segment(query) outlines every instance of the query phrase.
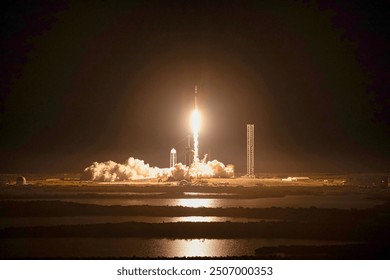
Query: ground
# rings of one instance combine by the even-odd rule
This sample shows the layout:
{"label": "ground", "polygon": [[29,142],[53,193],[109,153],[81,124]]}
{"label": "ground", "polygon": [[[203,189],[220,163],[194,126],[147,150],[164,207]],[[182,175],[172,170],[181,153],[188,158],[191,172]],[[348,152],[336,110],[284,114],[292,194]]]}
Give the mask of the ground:
{"label": "ground", "polygon": [[[389,257],[383,250],[388,247],[387,237],[390,232],[388,221],[390,217],[390,192],[388,188],[378,188],[345,185],[345,175],[286,176],[282,174],[255,179],[245,178],[221,178],[193,180],[185,184],[181,182],[159,182],[155,179],[113,183],[82,181],[78,179],[80,174],[66,174],[26,175],[28,185],[14,186],[16,175],[1,176],[11,184],[0,187],[0,220],[5,224],[0,227],[0,238],[1,258],[85,258],[85,253],[70,251],[68,241],[93,239],[112,240],[132,239],[153,240],[193,240],[197,239],[218,240],[241,240],[264,239],[311,240],[317,246],[287,246],[255,247],[245,256],[229,255],[234,258],[318,258],[322,259],[347,258],[379,259]],[[109,250],[110,255],[102,255],[92,252],[87,256],[93,258],[131,258],[138,255],[134,252],[128,255]],[[42,243],[34,250],[37,240],[47,240],[48,248]],[[343,243],[331,243],[325,249],[323,241]],[[53,243],[57,251],[53,252]]]}

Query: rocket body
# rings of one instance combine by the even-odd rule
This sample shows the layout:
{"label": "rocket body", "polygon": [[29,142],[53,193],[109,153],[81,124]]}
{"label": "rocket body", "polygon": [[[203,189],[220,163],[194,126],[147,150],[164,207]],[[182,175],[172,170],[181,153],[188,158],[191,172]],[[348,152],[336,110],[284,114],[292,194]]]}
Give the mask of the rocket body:
{"label": "rocket body", "polygon": [[194,102],[195,100],[194,107],[195,107],[193,113],[192,111],[192,116],[191,118],[193,135],[194,143],[194,158],[193,162],[195,163],[199,163],[199,144],[198,137],[200,126],[200,114],[198,110],[197,103],[197,86],[195,86],[195,97]]}
{"label": "rocket body", "polygon": [[195,110],[197,110],[197,86],[195,86],[195,100],[194,107],[195,105]]}

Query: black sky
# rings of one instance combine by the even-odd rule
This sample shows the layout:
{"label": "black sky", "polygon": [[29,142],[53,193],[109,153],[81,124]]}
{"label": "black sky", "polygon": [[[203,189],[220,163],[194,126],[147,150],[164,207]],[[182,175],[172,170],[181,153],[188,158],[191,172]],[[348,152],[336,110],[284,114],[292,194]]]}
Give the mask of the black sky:
{"label": "black sky", "polygon": [[200,136],[200,154],[209,153],[213,159],[235,164],[238,171],[246,170],[246,123],[254,123],[256,135],[256,172],[284,171],[369,172],[388,172],[390,168],[390,98],[389,93],[390,5],[388,1],[11,1],[1,8],[0,172],[27,172],[80,171],[93,162],[111,160],[122,162],[130,156],[143,159],[152,165],[163,167],[168,166],[170,149],[175,146],[181,159],[184,144],[183,140],[189,132],[189,118],[193,102],[194,84],[199,86],[199,106],[204,120]]}

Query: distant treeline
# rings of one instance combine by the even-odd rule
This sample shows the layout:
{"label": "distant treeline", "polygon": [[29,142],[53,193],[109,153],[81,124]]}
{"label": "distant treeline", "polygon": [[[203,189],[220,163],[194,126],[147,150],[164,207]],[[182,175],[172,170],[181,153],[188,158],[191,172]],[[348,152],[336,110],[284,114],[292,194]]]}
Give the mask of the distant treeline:
{"label": "distant treeline", "polygon": [[327,259],[334,260],[332,259],[365,260],[377,260],[382,259],[387,261],[390,257],[390,244],[381,244],[374,242],[361,244],[343,244],[335,245],[315,246],[307,245],[309,246],[302,245],[266,247],[262,247],[255,250],[256,258],[265,259],[296,259],[300,260],[305,259],[305,260],[310,259],[323,260]]}
{"label": "distant treeline", "polygon": [[358,222],[351,220],[341,222],[337,221],[299,222],[267,222],[243,223],[223,222],[203,223],[199,222],[159,223],[150,223],[128,222],[127,223],[79,225],[45,226],[13,228],[7,228],[0,231],[0,238],[38,238],[61,237],[106,238],[126,238],[130,237],[187,239],[200,238],[216,239],[237,238],[278,238],[301,239],[324,240],[375,241],[375,242],[388,243],[388,237],[390,233],[390,225],[386,223],[371,222],[367,223]]}
{"label": "distant treeline", "polygon": [[278,207],[264,208],[197,208],[177,206],[107,206],[58,201],[0,201],[0,217],[50,217],[73,216],[142,216],[165,217],[198,216],[242,217],[250,218],[267,219],[310,221],[320,221],[324,222],[336,220],[341,221],[372,219],[373,218],[390,218],[390,203],[368,209],[358,210],[318,208],[313,207],[307,208],[282,208]]}
{"label": "distant treeline", "polygon": [[[0,188],[0,197],[3,199],[13,199],[24,198],[29,199],[50,198],[54,199],[77,198],[139,198],[141,193],[143,198],[179,198],[188,197],[187,192],[192,192],[191,197],[214,198],[216,197],[221,198],[220,194],[229,194],[222,197],[225,198],[252,198],[281,197],[291,195],[319,195],[323,194],[327,195],[332,194],[361,194],[378,195],[378,198],[383,197],[383,193],[376,189],[370,188],[362,188],[351,186],[319,186],[315,187],[309,186],[271,186],[267,187],[261,186],[257,186],[245,187],[240,185],[218,186],[184,186],[186,187],[157,185],[153,186],[111,185],[94,185],[88,186],[70,184],[66,186],[64,181],[64,185],[36,185],[14,186],[5,186]],[[193,193],[199,193],[199,196]]]}

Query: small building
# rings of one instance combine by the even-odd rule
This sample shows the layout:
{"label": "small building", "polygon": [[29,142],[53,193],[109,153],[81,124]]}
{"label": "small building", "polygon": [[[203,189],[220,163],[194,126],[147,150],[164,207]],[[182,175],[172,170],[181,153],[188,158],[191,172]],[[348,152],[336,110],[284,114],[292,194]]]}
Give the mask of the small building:
{"label": "small building", "polygon": [[175,149],[173,147],[170,152],[170,168],[173,168],[177,163],[177,154]]}
{"label": "small building", "polygon": [[16,178],[16,185],[20,186],[22,185],[26,185],[27,183],[26,178],[22,176],[20,176]]}

